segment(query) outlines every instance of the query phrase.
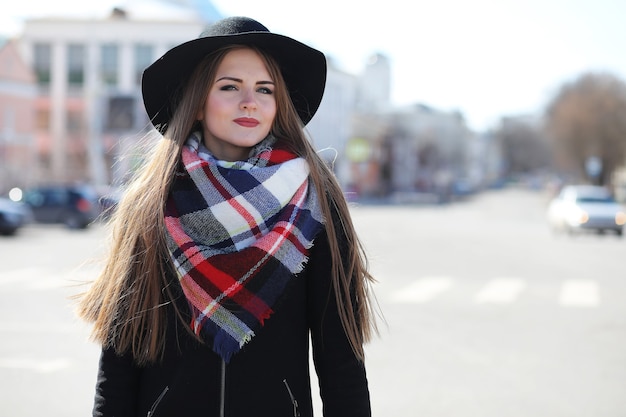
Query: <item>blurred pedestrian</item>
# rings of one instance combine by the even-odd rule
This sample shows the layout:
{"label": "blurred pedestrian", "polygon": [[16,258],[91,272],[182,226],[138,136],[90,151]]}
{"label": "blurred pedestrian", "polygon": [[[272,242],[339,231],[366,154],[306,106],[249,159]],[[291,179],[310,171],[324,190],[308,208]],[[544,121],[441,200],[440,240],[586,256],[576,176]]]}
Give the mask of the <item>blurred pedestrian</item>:
{"label": "blurred pedestrian", "polygon": [[112,247],[101,274],[80,301],[79,315],[93,324],[93,338],[102,345],[93,416],[312,416],[309,360],[309,336],[325,416],[370,416],[370,405],[363,346],[376,329],[369,290],[372,279],[345,200],[336,179],[307,140],[303,128],[314,115],[322,99],[326,77],[326,60],[322,53],[291,38],[270,32],[256,20],[237,16],[213,23],[199,38],[174,47],[144,71],[142,86],[144,103],[150,119],[162,137],[145,166],[126,191],[113,217]]}

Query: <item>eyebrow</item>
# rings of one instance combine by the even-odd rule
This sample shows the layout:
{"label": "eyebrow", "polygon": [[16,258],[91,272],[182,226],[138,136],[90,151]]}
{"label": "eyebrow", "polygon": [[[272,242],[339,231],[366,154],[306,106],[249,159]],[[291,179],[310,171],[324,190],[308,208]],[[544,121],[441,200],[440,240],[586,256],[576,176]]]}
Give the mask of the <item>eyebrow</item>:
{"label": "eyebrow", "polygon": [[[224,80],[228,80],[241,83],[243,82],[243,80],[238,78],[226,76],[225,76],[216,80],[216,82]],[[276,84],[272,81],[259,81],[255,83],[258,85],[263,85],[268,84],[272,85]]]}

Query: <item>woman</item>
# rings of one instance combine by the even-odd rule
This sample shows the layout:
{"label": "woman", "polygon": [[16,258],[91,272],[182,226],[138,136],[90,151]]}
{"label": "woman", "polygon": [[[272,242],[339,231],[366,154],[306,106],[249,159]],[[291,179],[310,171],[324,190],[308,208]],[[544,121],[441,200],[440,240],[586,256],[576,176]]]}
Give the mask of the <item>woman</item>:
{"label": "woman", "polygon": [[217,22],[196,39],[175,47],[145,70],[142,85],[145,107],[152,122],[163,136],[146,165],[128,189],[115,214],[112,248],[102,273],[80,302],[79,315],[94,324],[93,336],[102,346],[93,416],[312,416],[312,406],[309,367],[309,340],[310,336],[325,416],[370,416],[370,407],[363,348],[375,328],[368,289],[372,281],[341,190],[331,173],[306,139],[303,129],[321,103],[326,77],[326,62],[322,53],[288,37],[272,33],[251,18],[235,17]]}

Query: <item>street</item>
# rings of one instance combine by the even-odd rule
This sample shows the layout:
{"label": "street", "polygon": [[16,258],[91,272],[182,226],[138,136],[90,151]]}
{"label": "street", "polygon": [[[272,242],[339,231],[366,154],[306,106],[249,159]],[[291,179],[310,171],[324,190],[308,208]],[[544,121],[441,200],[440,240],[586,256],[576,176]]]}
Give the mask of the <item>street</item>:
{"label": "street", "polygon": [[[439,206],[414,206],[354,205],[353,216],[378,282],[374,288],[385,321],[379,321],[380,336],[367,346],[367,364],[374,416],[489,417],[626,417],[626,240],[613,235],[554,236],[545,223],[546,194],[517,188],[486,192],[462,202]],[[96,261],[106,247],[105,228],[99,224],[85,231],[69,231],[60,226],[31,225],[13,238],[0,238],[0,417],[40,416],[79,417],[90,415],[99,348],[88,340],[88,327],[73,316],[71,297],[100,270]]]}

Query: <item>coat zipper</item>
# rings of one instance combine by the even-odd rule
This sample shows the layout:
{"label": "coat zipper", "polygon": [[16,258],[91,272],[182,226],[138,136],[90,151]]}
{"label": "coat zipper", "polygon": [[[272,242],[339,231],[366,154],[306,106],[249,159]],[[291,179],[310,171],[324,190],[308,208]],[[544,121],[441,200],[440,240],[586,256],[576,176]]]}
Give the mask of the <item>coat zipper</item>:
{"label": "coat zipper", "polygon": [[294,417],[300,417],[300,415],[298,403],[292,392],[288,383],[286,379],[284,379],[283,382],[287,390],[293,405],[294,415]]}
{"label": "coat zipper", "polygon": [[220,400],[220,417],[225,417],[225,395],[226,389],[225,385],[226,381],[226,364],[224,360],[222,360],[221,367],[221,377]]}
{"label": "coat zipper", "polygon": [[164,389],[153,404],[151,408],[147,414],[147,417],[152,417],[154,414],[158,406],[166,394],[169,390],[169,386],[166,386]]}

